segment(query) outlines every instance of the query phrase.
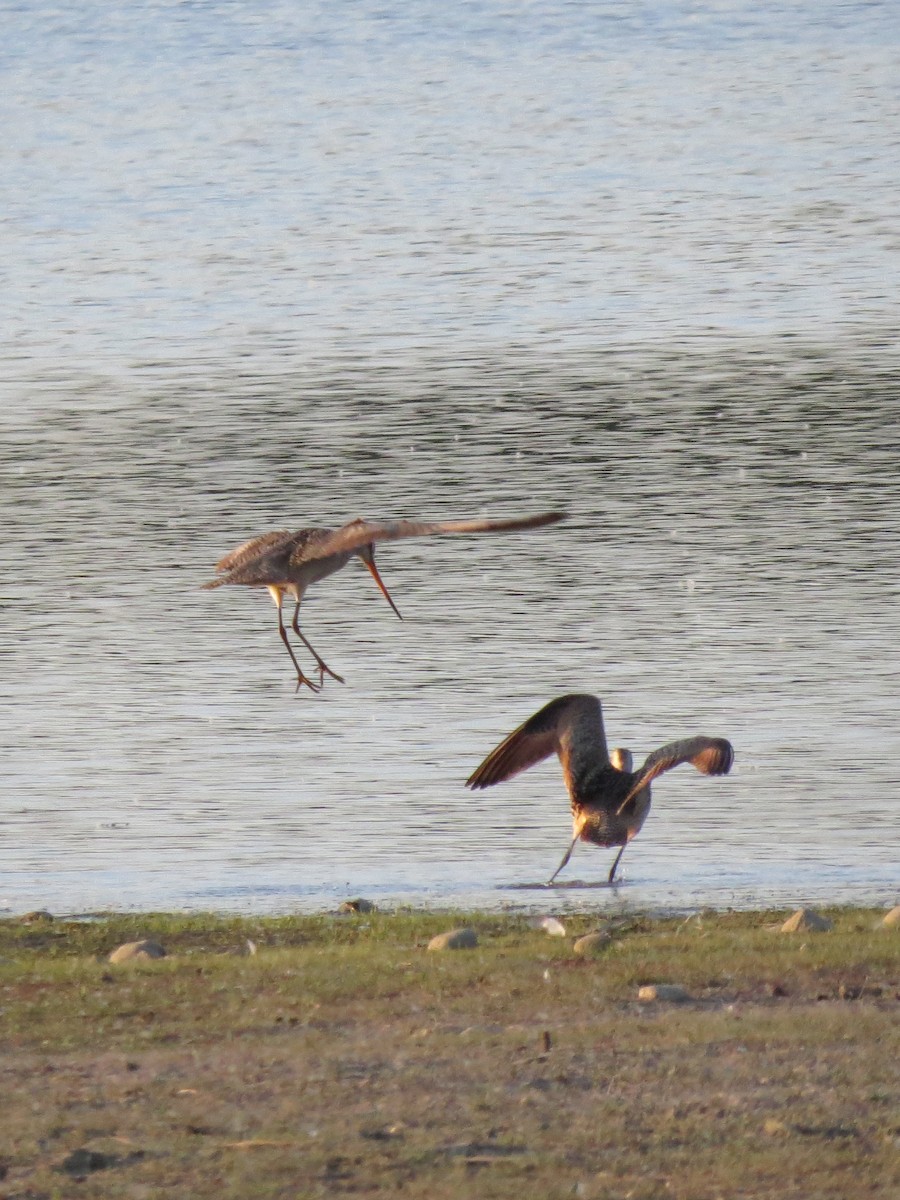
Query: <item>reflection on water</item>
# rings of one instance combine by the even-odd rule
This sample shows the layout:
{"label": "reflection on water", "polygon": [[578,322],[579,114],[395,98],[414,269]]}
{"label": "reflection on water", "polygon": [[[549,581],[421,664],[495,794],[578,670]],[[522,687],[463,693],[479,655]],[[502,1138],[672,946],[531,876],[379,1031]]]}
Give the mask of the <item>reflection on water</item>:
{"label": "reflection on water", "polygon": [[[269,910],[320,907],[353,892],[386,902],[559,905],[894,901],[897,884],[898,495],[896,141],[894,9],[864,4],[571,6],[560,3],[374,6],[230,5],[63,3],[19,7],[5,25],[0,245],[8,332],[0,349],[4,672],[0,903],[16,909],[183,906]],[[684,767],[656,783],[652,816],[623,860],[624,886],[530,894],[515,886],[547,878],[569,839],[568,804],[555,762],[484,794],[461,784],[496,741],[553,695],[577,689],[602,695],[610,740],[638,754],[693,731],[729,737],[738,753],[732,776],[705,780]],[[354,518],[506,515],[561,506],[569,522],[530,534],[399,543],[381,548],[378,564],[406,619],[399,623],[357,563],[310,591],[303,629],[348,684],[298,698],[266,593],[197,590],[223,552],[255,532]],[[570,866],[573,880],[605,879],[612,854],[579,845]]]}

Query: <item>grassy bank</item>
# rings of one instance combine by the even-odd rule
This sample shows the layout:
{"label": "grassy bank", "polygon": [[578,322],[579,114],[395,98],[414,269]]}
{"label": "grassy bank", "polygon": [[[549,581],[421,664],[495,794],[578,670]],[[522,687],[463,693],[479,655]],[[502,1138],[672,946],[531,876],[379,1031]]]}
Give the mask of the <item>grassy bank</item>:
{"label": "grassy bank", "polygon": [[[0,1197],[287,1197],[324,1196],[672,1198],[892,1198],[900,1187],[898,992],[900,988],[900,931],[876,928],[880,913],[854,910],[829,913],[836,927],[828,933],[778,934],[781,913],[710,914],[685,920],[623,919],[606,924],[611,940],[593,958],[574,955],[573,937],[605,924],[586,916],[566,918],[567,938],[552,938],[523,918],[402,913],[247,920],[212,916],[114,916],[91,922],[0,922]],[[154,962],[112,966],[105,957],[116,945],[147,936],[164,944],[169,956]],[[427,953],[431,935],[461,923],[477,929],[476,949]],[[692,997],[682,1004],[638,1003],[640,985],[680,983]]]}

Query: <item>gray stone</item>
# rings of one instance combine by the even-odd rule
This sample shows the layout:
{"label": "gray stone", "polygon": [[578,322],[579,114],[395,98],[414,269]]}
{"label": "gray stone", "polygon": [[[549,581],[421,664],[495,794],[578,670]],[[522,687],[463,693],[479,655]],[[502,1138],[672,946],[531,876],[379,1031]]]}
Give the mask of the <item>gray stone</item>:
{"label": "gray stone", "polygon": [[53,915],[47,910],[34,910],[21,915],[17,918],[20,923],[27,924],[47,922],[52,922],[54,919]]}
{"label": "gray stone", "polygon": [[811,909],[801,908],[794,913],[784,923],[781,927],[781,932],[786,933],[799,932],[830,931],[833,927],[833,922]]}
{"label": "gray stone", "polygon": [[657,1001],[672,1003],[682,1003],[692,998],[689,992],[680,985],[669,984],[643,985],[638,992],[638,1000],[647,1003]]}
{"label": "gray stone", "polygon": [[464,927],[445,932],[437,935],[431,939],[428,945],[428,951],[434,951],[450,949],[472,948],[478,945],[477,935],[473,929]]}
{"label": "gray stone", "polygon": [[369,913],[375,911],[375,906],[373,902],[363,898],[356,898],[343,902],[340,906],[338,911],[341,913]]}
{"label": "gray stone", "polygon": [[573,946],[574,953],[581,956],[590,956],[602,954],[607,949],[611,942],[610,934],[604,931],[597,931],[585,935],[577,939]]}
{"label": "gray stone", "polygon": [[146,939],[121,945],[109,954],[108,961],[112,963],[120,963],[138,960],[158,959],[166,956],[166,951],[161,945],[151,940]]}

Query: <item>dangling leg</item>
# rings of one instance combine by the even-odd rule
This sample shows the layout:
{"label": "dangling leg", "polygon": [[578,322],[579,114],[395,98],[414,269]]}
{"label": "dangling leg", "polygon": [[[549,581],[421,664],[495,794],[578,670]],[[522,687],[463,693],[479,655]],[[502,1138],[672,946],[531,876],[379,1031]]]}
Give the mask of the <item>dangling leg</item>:
{"label": "dangling leg", "polygon": [[291,658],[297,673],[297,691],[304,684],[314,693],[320,691],[319,687],[304,675],[290,644],[283,624],[282,601],[282,594],[281,589],[274,586],[268,586],[269,590],[277,607],[279,634]]}
{"label": "dangling leg", "polygon": [[575,835],[561,862],[548,881],[546,886],[550,886],[553,882],[561,870],[565,867],[569,860],[577,842],[580,836],[580,829]]}
{"label": "dangling leg", "polygon": [[627,843],[621,847],[614,861],[608,876],[608,883],[610,886],[613,882],[616,870],[626,847]]}
{"label": "dangling leg", "polygon": [[343,677],[333,672],[317,653],[300,630],[298,621],[300,601],[296,599],[292,623],[292,629],[316,661],[320,676],[319,684],[322,684],[326,673],[338,682],[344,683]]}

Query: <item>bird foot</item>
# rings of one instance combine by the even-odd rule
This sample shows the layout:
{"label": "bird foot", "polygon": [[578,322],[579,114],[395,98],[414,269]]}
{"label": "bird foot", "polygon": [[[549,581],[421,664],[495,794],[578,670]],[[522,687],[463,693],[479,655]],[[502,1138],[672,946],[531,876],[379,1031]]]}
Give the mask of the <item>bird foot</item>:
{"label": "bird foot", "polygon": [[318,694],[321,689],[321,683],[317,684],[304,675],[298,674],[297,682],[295,690],[295,695],[300,692],[301,687],[304,686],[308,687],[314,694]]}
{"label": "bird foot", "polygon": [[321,662],[317,663],[320,677],[319,682],[320,687],[323,683],[325,674],[326,674],[339,683],[344,684],[345,682],[344,678],[330,669],[328,666]]}

